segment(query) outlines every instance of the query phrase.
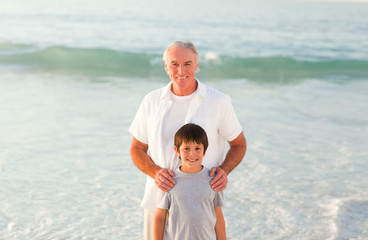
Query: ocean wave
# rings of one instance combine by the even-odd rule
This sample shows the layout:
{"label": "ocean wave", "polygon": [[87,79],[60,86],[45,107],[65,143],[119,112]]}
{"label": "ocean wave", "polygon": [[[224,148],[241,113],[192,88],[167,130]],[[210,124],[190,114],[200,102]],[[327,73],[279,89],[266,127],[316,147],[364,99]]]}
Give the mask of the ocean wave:
{"label": "ocean wave", "polygon": [[[114,76],[144,78],[160,78],[166,76],[161,54],[145,53],[138,53],[99,48],[85,48],[57,46],[51,46],[43,48],[36,47],[31,45],[0,43],[0,65],[11,65],[22,66],[23,70],[32,71],[39,71],[58,74],[79,74],[89,76]],[[333,78],[344,79],[359,79],[368,77],[368,61],[362,60],[349,60],[345,59],[335,60],[299,60],[288,57],[275,56],[267,57],[249,57],[219,56],[215,53],[205,53],[201,59],[200,66],[200,70],[197,74],[199,78],[208,80],[227,79],[240,79],[274,81],[279,82],[310,78],[324,78],[329,79]]]}

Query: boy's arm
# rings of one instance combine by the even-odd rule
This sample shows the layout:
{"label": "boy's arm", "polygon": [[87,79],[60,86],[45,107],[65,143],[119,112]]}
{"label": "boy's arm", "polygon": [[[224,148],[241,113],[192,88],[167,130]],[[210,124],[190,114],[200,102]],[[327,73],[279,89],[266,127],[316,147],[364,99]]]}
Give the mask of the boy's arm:
{"label": "boy's arm", "polygon": [[165,227],[167,211],[166,209],[157,208],[155,215],[154,222],[154,240],[163,240]]}
{"label": "boy's arm", "polygon": [[222,212],[222,208],[220,207],[215,207],[215,212],[217,221],[216,222],[215,229],[217,240],[226,240],[226,236],[225,221]]}

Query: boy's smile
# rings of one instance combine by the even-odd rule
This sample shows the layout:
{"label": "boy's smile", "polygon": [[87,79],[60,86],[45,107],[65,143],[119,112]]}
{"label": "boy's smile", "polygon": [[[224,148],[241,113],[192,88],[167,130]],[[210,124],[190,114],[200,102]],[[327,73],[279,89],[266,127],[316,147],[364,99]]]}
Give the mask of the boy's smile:
{"label": "boy's smile", "polygon": [[204,148],[203,144],[199,144],[194,142],[183,142],[179,148],[179,151],[175,146],[175,150],[182,162],[181,171],[188,173],[194,173],[198,172],[202,170],[202,166],[201,163],[204,156]]}

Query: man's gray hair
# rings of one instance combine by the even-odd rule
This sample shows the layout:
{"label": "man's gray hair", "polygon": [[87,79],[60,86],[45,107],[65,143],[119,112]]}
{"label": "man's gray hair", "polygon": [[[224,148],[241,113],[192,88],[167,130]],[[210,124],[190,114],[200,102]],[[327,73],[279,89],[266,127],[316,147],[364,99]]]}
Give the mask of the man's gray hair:
{"label": "man's gray hair", "polygon": [[172,43],[166,48],[166,49],[163,55],[163,59],[165,62],[167,55],[168,51],[173,48],[186,48],[192,50],[195,55],[197,62],[199,62],[199,55],[196,48],[192,42],[188,41],[176,41]]}

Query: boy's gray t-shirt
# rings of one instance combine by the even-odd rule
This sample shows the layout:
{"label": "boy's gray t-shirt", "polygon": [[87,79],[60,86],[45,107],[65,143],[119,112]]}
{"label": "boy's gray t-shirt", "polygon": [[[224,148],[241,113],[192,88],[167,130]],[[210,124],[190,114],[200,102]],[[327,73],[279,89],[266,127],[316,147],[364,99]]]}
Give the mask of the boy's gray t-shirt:
{"label": "boy's gray t-shirt", "polygon": [[222,207],[223,205],[224,197],[223,192],[216,192],[211,188],[210,181],[214,178],[209,176],[209,170],[204,168],[198,173],[191,174],[182,172],[179,168],[175,171],[175,177],[176,183],[173,189],[166,193],[162,191],[158,194],[157,208],[168,209],[169,213],[165,229],[165,240],[180,239],[204,239],[208,240],[212,239],[216,239],[215,227],[216,221],[216,217],[214,207]]}

